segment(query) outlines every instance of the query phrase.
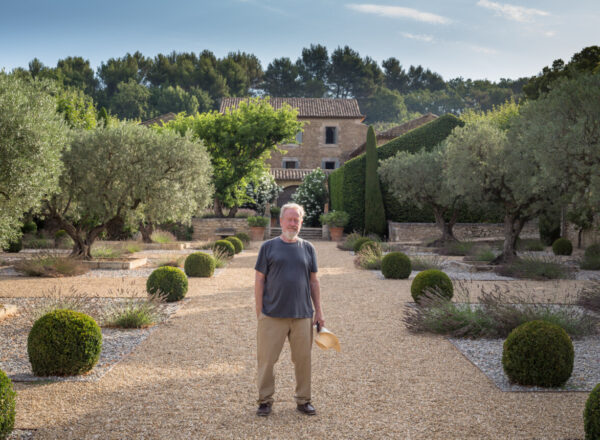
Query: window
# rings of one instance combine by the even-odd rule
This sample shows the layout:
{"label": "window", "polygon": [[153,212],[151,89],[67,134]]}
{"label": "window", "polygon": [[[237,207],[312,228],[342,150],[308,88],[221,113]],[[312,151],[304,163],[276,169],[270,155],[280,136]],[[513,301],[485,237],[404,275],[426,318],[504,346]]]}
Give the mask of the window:
{"label": "window", "polygon": [[339,166],[339,160],[336,158],[324,158],[326,159],[322,159],[321,168],[325,170],[333,170],[338,168]]}
{"label": "window", "polygon": [[283,159],[283,168],[288,169],[295,169],[299,168],[299,161],[296,159]]}
{"label": "window", "polygon": [[296,134],[295,142],[298,144],[302,144],[303,137],[303,133],[304,132],[300,131]]}
{"label": "window", "polygon": [[336,127],[325,127],[325,144],[336,144],[337,142],[337,131]]}

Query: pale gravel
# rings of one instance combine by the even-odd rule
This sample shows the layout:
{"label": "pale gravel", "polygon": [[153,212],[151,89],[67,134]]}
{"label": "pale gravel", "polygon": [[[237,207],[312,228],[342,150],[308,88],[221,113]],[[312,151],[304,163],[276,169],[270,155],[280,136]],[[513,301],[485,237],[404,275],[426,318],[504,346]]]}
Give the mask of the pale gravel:
{"label": "pale gravel", "polygon": [[[255,320],[252,288],[257,247],[237,256],[220,278],[190,280],[189,302],[98,382],[63,382],[40,385],[17,384],[17,429],[35,430],[35,439],[121,439],[208,438],[213,439],[266,438],[373,438],[448,439],[517,438],[561,439],[583,437],[582,413],[587,394],[574,392],[548,393],[503,393],[443,336],[410,334],[400,322],[405,303],[411,301],[408,280],[382,280],[353,266],[352,256],[335,248],[335,243],[315,242],[319,259],[321,285],[326,324],[342,341],[342,353],[313,349],[313,400],[319,415],[310,419],[296,412],[293,400],[293,370],[286,345],[278,363],[274,413],[265,420],[255,417]],[[3,297],[35,296],[52,286],[68,289],[69,285],[103,297],[124,284],[141,287],[146,279],[97,278],[49,280],[0,277],[0,291]],[[581,281],[568,280],[558,283],[520,282],[543,300],[550,294],[558,295]],[[479,282],[480,286],[501,283],[511,286],[512,281]],[[474,295],[479,285],[472,285]]]}

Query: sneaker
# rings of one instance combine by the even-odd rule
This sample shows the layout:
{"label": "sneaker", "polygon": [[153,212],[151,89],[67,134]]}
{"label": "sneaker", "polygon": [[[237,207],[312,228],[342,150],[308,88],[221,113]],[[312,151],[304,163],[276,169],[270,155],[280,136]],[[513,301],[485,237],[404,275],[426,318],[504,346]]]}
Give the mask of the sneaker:
{"label": "sneaker", "polygon": [[309,403],[304,403],[306,404],[298,404],[297,406],[297,410],[304,414],[309,415],[315,415],[316,411],[314,407]]}
{"label": "sneaker", "polygon": [[271,405],[266,403],[260,403],[256,413],[257,416],[267,417],[271,412]]}

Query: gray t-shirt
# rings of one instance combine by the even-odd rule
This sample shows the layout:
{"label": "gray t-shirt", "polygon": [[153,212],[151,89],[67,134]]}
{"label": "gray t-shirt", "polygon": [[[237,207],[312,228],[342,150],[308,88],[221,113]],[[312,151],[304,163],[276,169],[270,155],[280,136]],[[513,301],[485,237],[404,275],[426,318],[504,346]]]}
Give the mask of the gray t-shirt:
{"label": "gray t-shirt", "polygon": [[298,238],[296,242],[287,243],[278,237],[267,241],[261,246],[255,267],[255,269],[265,275],[265,284],[263,294],[263,303],[262,312],[268,316],[282,318],[311,318],[313,314],[310,285],[310,272],[317,272],[317,262],[315,249],[311,243],[302,239]]}

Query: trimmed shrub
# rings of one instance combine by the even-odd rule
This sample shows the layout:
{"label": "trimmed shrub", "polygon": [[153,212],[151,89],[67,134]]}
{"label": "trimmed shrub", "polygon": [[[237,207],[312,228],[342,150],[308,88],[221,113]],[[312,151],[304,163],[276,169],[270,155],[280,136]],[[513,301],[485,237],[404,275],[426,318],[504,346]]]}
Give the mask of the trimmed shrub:
{"label": "trimmed shrub", "polygon": [[239,232],[234,235],[234,236],[241,240],[244,246],[247,246],[250,242],[250,236],[247,234],[243,232]]}
{"label": "trimmed shrub", "polygon": [[24,234],[33,233],[37,232],[37,225],[35,222],[31,221],[26,221],[21,228],[21,230],[23,233]]}
{"label": "trimmed shrub", "polygon": [[407,279],[411,272],[411,263],[409,257],[401,252],[392,252],[385,255],[382,260],[381,269],[385,278],[392,279]]}
{"label": "trimmed shrub", "polygon": [[18,239],[10,242],[6,248],[4,250],[5,252],[10,253],[17,253],[21,251],[23,247],[23,243],[21,238]]}
{"label": "trimmed shrub", "polygon": [[215,252],[221,252],[228,256],[229,257],[233,257],[235,253],[235,249],[234,245],[230,242],[226,240],[217,240],[214,245],[213,250]]}
{"label": "trimmed shrub", "polygon": [[584,429],[586,437],[586,440],[593,440],[600,439],[600,384],[597,384],[587,399],[584,411]]}
{"label": "trimmed shrub", "polygon": [[585,253],[584,251],[584,256],[580,264],[580,268],[584,270],[600,270],[600,244],[592,244],[586,248]]}
{"label": "trimmed shrub", "polygon": [[243,249],[244,247],[242,242],[239,238],[232,236],[225,238],[225,240],[228,241],[233,244],[235,254],[236,254],[240,253]]}
{"label": "trimmed shrub", "polygon": [[593,258],[600,258],[600,244],[598,243],[594,243],[586,248],[584,253],[584,257]]}
{"label": "trimmed shrub", "polygon": [[215,262],[214,258],[210,255],[202,252],[197,252],[189,255],[186,259],[184,265],[184,270],[186,275],[190,277],[210,277],[214,274],[215,266]]}
{"label": "trimmed shrub", "polygon": [[184,272],[179,268],[168,266],[163,266],[154,270],[147,280],[146,286],[147,292],[151,295],[165,295],[165,300],[168,302],[173,302],[178,301],[184,298],[188,290],[188,280]]}
{"label": "trimmed shrub", "polygon": [[571,241],[565,238],[560,238],[555,240],[552,246],[553,253],[556,255],[560,255],[567,256],[572,254],[573,248]]}
{"label": "trimmed shrub", "polygon": [[372,240],[368,237],[360,237],[356,239],[353,244],[353,248],[354,252],[358,252],[363,244],[368,243],[366,242],[370,242],[374,241]]}
{"label": "trimmed shrub", "polygon": [[359,252],[367,251],[368,250],[373,254],[380,257],[382,256],[382,251],[381,244],[377,242],[369,240],[370,241],[363,242],[359,249],[358,253]]}
{"label": "trimmed shrub", "polygon": [[13,388],[11,380],[7,376],[1,369],[0,371],[0,439],[6,439],[13,429],[15,420],[16,394]]}
{"label": "trimmed shrub", "polygon": [[529,385],[547,387],[557,387],[563,385],[569,378],[572,372],[574,359],[574,349],[571,339],[564,329],[555,324],[540,320],[535,320],[523,324],[513,330],[508,336],[504,343],[502,361],[504,370],[511,382],[523,385]]}
{"label": "trimmed shrub", "polygon": [[411,285],[411,294],[415,302],[419,303],[419,297],[428,291],[433,291],[437,294],[449,300],[452,299],[454,291],[452,283],[448,275],[441,271],[436,269],[428,269],[417,274]]}
{"label": "trimmed shrub", "polygon": [[27,352],[34,374],[38,376],[48,376],[52,375],[61,376],[82,374],[91,370],[98,361],[102,347],[102,334],[100,328],[93,318],[85,314],[71,310],[59,309],[46,314],[35,322],[28,336]]}
{"label": "trimmed shrub", "polygon": [[382,236],[387,234],[387,226],[386,217],[378,172],[378,159],[375,133],[373,127],[369,126],[367,133],[366,147],[365,196],[365,232],[372,233]]}

